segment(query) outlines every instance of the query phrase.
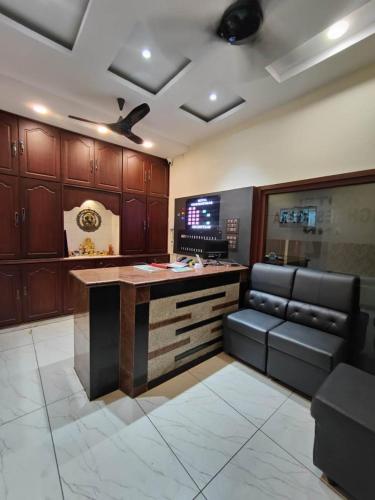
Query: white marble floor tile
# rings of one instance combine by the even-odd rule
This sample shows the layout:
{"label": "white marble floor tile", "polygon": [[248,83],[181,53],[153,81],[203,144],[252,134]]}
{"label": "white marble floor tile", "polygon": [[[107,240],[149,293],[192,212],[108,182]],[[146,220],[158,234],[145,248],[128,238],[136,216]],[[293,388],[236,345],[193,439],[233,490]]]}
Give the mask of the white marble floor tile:
{"label": "white marble floor tile", "polygon": [[11,421],[15,418],[26,414],[40,408],[44,405],[43,393],[41,384],[33,345],[29,345],[0,352],[0,424]]}
{"label": "white marble floor tile", "polygon": [[110,398],[89,402],[84,392],[81,392],[48,406],[49,413],[63,487],[65,500],[92,499],[102,500],[125,499],[150,500],[155,499],[178,500],[191,500],[198,494],[199,490],[156,430],[135,401],[119,392]]}
{"label": "white marble floor tile", "polygon": [[6,333],[0,332],[0,351],[3,351],[32,344],[33,342],[31,333],[31,329],[25,329],[21,330],[16,330]]}
{"label": "white marble floor tile", "polygon": [[1,458],[0,475],[0,499],[5,500],[61,500],[62,496],[50,432],[45,410],[43,408],[0,427],[0,454]]}
{"label": "white marble floor tile", "polygon": [[82,386],[74,369],[74,339],[73,334],[61,337],[57,337],[51,340],[36,343],[35,346],[44,391],[47,404],[62,399],[82,390]]}
{"label": "white marble floor tile", "polygon": [[201,383],[187,371],[187,372],[182,373],[164,383],[157,386],[142,394],[136,398],[141,405],[145,413],[150,413],[158,407],[177,397],[192,387],[193,387]]}
{"label": "white marble floor tile", "polygon": [[204,494],[208,500],[270,500],[280,499],[287,500],[340,500],[339,496],[301,464],[295,460],[266,436],[260,430],[225,467],[204,490]]}
{"label": "white marble floor tile", "polygon": [[52,323],[48,323],[43,325],[32,327],[32,336],[35,343],[47,340],[51,340],[55,338],[74,334],[74,322],[72,318],[66,320]]}
{"label": "white marble floor tile", "polygon": [[295,394],[293,394],[269,420],[261,429],[266,434],[320,478],[322,472],[313,465],[313,449],[315,425],[314,419],[310,416],[310,401]]}
{"label": "white marble floor tile", "polygon": [[[247,366],[239,362],[232,362],[234,363],[224,365],[214,373],[212,375],[201,377],[202,382],[215,392],[259,428],[290,395],[291,391],[287,389]],[[199,377],[201,373],[198,366],[191,371]]]}
{"label": "white marble floor tile", "polygon": [[139,402],[148,414],[150,418],[189,472],[200,488],[203,488],[218,471],[255,432],[256,428],[203,384],[198,384],[153,411],[149,412],[150,407],[146,397]]}
{"label": "white marble floor tile", "polygon": [[30,329],[37,326],[45,325],[54,323],[58,323],[62,321],[66,321],[68,319],[73,319],[74,317],[73,315],[69,315],[67,316],[63,316],[37,321],[27,323],[23,323],[2,329],[1,328],[1,333],[6,333],[19,330]]}

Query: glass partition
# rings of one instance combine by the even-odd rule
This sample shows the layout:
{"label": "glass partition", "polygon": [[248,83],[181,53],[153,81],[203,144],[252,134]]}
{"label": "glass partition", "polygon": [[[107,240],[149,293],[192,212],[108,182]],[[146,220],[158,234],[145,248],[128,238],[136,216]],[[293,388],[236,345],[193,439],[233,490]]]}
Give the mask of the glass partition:
{"label": "glass partition", "polygon": [[355,363],[375,374],[375,183],[371,183],[269,195],[268,202],[265,262],[281,265],[290,264],[328,271],[354,274],[361,277],[360,301],[361,311],[355,334],[356,348],[354,353]]}

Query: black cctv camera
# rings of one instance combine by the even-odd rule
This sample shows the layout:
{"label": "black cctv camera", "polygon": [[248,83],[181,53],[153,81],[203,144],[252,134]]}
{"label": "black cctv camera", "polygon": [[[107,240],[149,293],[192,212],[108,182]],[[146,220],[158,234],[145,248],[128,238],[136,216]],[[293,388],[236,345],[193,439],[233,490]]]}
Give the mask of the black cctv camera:
{"label": "black cctv camera", "polygon": [[237,44],[249,37],[255,35],[259,30],[263,22],[263,12],[261,4],[259,0],[238,0],[225,11],[217,31],[218,36],[225,40],[232,45]]}

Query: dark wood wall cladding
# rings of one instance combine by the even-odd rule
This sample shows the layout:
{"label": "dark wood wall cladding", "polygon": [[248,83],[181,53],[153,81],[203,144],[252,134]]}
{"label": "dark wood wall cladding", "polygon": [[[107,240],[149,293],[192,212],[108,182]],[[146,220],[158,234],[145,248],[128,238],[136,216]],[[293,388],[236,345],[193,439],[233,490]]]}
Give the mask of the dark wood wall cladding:
{"label": "dark wood wall cladding", "polygon": [[111,211],[114,215],[120,215],[121,211],[121,194],[110,193],[96,190],[81,189],[72,187],[65,187],[63,194],[63,208],[65,211],[69,211],[76,207],[80,207],[85,200],[92,200],[101,203],[106,209]]}
{"label": "dark wood wall cladding", "polygon": [[[165,262],[169,260],[167,252],[167,210],[158,209],[158,204],[150,200],[158,198],[168,205],[169,166],[165,160],[103,141],[98,140],[9,113],[0,110],[0,283],[6,290],[0,300],[0,327],[27,321],[31,321],[74,312],[69,277],[69,269],[130,265],[145,262]],[[63,211],[79,207],[86,200],[97,201],[120,218],[120,257],[74,260],[64,260],[63,229]],[[129,203],[128,196],[132,193],[142,193],[143,203]],[[147,210],[151,205],[150,220]]]}

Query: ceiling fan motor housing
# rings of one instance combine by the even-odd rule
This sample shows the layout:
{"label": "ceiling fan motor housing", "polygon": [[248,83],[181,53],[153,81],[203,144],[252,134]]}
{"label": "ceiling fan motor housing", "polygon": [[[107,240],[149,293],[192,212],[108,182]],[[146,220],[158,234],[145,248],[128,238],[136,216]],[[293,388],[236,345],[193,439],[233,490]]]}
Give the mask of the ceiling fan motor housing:
{"label": "ceiling fan motor housing", "polygon": [[263,21],[263,12],[261,4],[259,0],[238,0],[225,11],[217,31],[218,35],[229,43],[232,44],[237,44],[246,39],[256,34],[259,30]]}

